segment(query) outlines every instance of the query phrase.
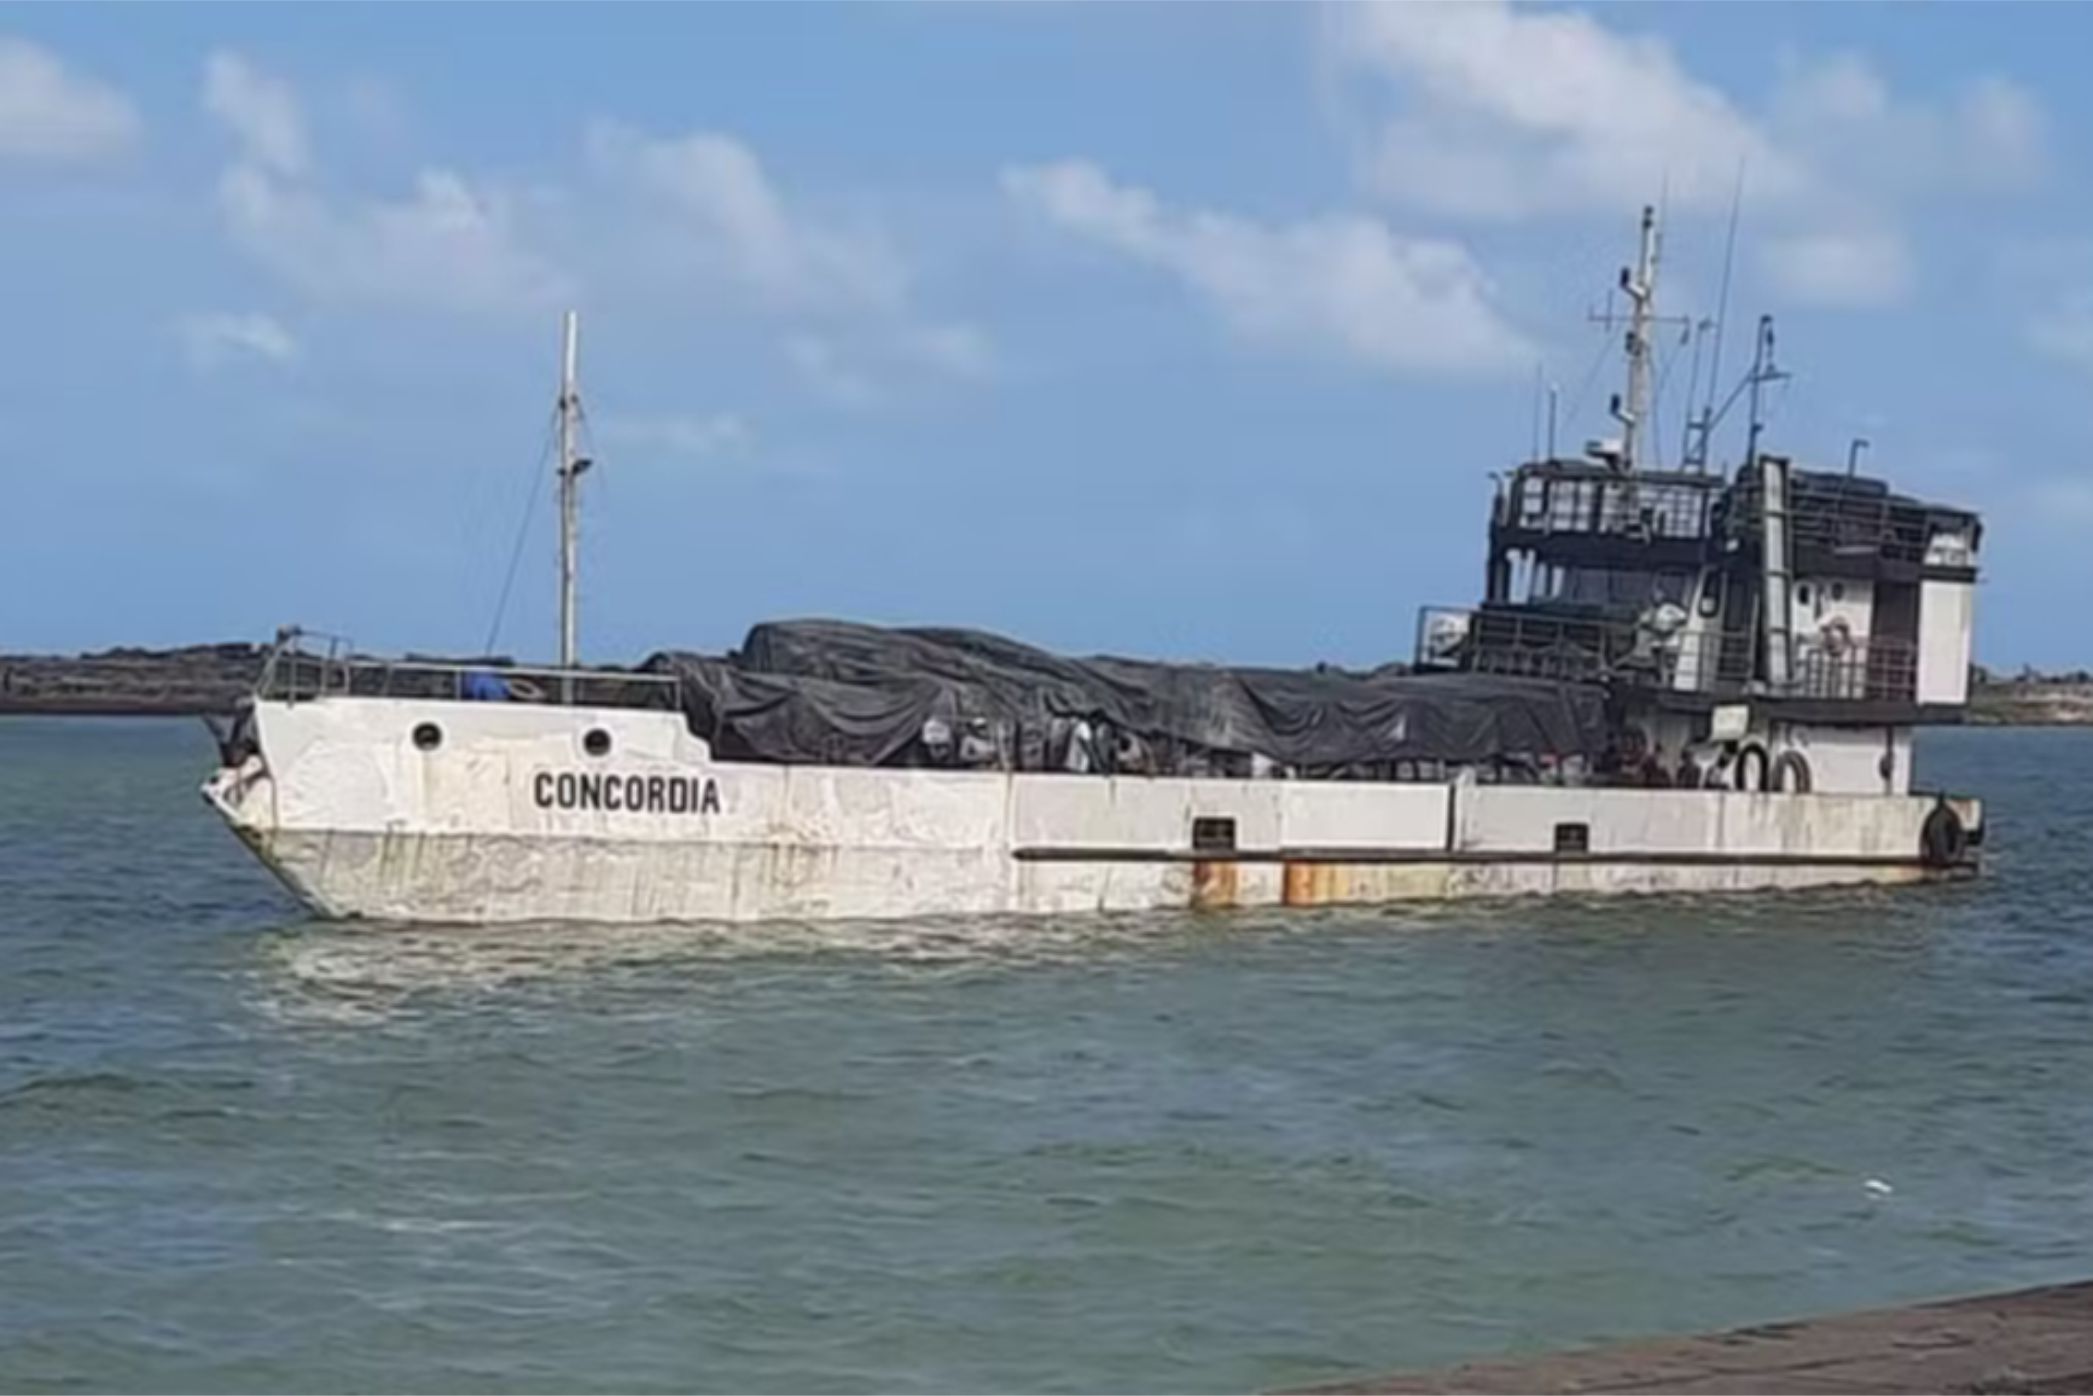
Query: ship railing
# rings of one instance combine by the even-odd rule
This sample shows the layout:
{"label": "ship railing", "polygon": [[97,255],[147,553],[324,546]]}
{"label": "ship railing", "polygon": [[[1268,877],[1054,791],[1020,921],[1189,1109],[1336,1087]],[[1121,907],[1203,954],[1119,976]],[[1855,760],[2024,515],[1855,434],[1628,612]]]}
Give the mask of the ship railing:
{"label": "ship railing", "polygon": [[1801,696],[1834,700],[1908,702],[1916,697],[1917,643],[1899,639],[1830,639],[1797,636],[1793,672],[1796,692]]}
{"label": "ship railing", "polygon": [[675,675],[617,670],[522,666],[501,658],[460,660],[414,657],[393,658],[361,654],[343,637],[295,629],[281,632],[266,659],[255,691],[257,699],[294,703],[329,698],[408,698],[441,701],[521,702],[578,706],[681,710],[681,682]]}
{"label": "ship railing", "polygon": [[[1566,616],[1511,607],[1456,608],[1428,607],[1420,610],[1415,649],[1415,667],[1572,681],[1606,681],[1671,692],[1741,697],[1754,691],[1758,638],[1749,632],[1698,631],[1666,635],[1626,618]],[[1842,701],[1909,702],[1916,692],[1917,647],[1909,640],[1797,636],[1791,686],[1783,696]]]}
{"label": "ship railing", "polygon": [[[1876,482],[1856,482],[1799,472],[1793,476],[1789,500],[1789,531],[1794,549],[1850,558],[1873,557],[1915,565],[1924,563],[1941,510],[1892,494]],[[1729,503],[1725,530],[1730,538],[1756,541],[1763,534],[1763,488],[1756,475],[1747,475],[1738,482]]]}
{"label": "ship railing", "polygon": [[1751,683],[1757,646],[1754,635],[1742,632],[1698,631],[1671,638],[1658,647],[1656,667],[1663,687],[1678,692],[1701,693],[1727,697],[1745,694]]}
{"label": "ship railing", "polygon": [[1418,669],[1458,669],[1473,672],[1574,681],[1593,681],[1609,677],[1631,656],[1634,646],[1633,626],[1624,628],[1609,619],[1569,617],[1509,608],[1465,608],[1427,607],[1420,610],[1414,657]]}
{"label": "ship railing", "polygon": [[1496,502],[1494,522],[1528,533],[1600,535],[1647,541],[1662,539],[1698,539],[1708,536],[1719,480],[1714,477],[1698,478],[1632,476],[1594,468],[1529,468],[1516,473]]}

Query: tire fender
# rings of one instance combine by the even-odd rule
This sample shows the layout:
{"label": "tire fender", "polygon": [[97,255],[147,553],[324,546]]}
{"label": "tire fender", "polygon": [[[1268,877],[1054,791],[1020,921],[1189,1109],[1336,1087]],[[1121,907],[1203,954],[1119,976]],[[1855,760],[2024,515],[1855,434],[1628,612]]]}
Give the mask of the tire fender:
{"label": "tire fender", "polygon": [[1731,788],[1743,792],[1762,792],[1771,788],[1772,767],[1768,753],[1764,746],[1755,742],[1744,744],[1738,751],[1731,773]]}
{"label": "tire fender", "polygon": [[1953,808],[1943,802],[1935,806],[1922,825],[1920,836],[1922,861],[1927,865],[1936,868],[1947,868],[1961,864],[1967,856],[1970,845],[1969,833],[1963,821]]}
{"label": "tire fender", "polygon": [[1783,751],[1772,763],[1767,788],[1783,792],[1803,794],[1810,793],[1813,787],[1811,770],[1807,759],[1798,750]]}

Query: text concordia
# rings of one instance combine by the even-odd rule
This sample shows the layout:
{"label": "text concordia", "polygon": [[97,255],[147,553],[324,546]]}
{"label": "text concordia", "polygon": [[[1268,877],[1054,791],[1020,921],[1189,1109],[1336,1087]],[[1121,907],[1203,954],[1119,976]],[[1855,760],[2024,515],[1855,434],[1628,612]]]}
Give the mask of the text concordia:
{"label": "text concordia", "polygon": [[709,814],[721,811],[718,781],[712,777],[540,771],[532,779],[533,802],[541,809],[588,810],[683,814]]}

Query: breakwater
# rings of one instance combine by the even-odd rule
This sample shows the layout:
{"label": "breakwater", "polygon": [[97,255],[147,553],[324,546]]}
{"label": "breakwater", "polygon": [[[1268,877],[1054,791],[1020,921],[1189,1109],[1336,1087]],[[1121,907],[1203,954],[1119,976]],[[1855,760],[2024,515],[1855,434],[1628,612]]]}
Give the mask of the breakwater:
{"label": "breakwater", "polygon": [[174,715],[226,712],[255,685],[267,652],[263,645],[222,643],[168,649],[120,648],[80,655],[0,654],[0,712],[65,714]]}

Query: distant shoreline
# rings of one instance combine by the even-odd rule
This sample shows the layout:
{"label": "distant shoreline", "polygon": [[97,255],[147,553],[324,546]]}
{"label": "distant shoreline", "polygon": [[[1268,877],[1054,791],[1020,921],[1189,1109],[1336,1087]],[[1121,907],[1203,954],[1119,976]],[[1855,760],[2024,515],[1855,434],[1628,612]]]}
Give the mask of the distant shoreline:
{"label": "distant shoreline", "polygon": [[2093,726],[2093,681],[2059,680],[2038,678],[1987,683],[1973,689],[1967,724],[1983,726]]}
{"label": "distant shoreline", "polygon": [[[254,688],[268,651],[262,645],[227,643],[155,650],[129,647],[78,655],[0,654],[0,715],[156,717],[228,714]],[[2029,673],[2009,680],[1981,676],[1973,688],[1967,723],[1974,726],[2093,726],[2093,673],[2054,676]]]}
{"label": "distant shoreline", "polygon": [[258,681],[267,651],[260,645],[232,643],[159,650],[124,648],[73,656],[0,654],[0,715],[195,716],[230,713]]}

